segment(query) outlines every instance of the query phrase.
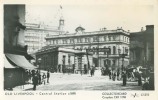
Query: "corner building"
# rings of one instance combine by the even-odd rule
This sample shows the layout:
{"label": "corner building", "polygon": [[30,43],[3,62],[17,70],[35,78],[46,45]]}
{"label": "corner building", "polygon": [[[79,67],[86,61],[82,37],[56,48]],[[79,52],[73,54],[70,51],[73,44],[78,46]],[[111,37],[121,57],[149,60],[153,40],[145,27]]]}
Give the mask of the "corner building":
{"label": "corner building", "polygon": [[130,45],[130,65],[137,66],[142,66],[148,68],[154,69],[154,25],[146,25],[146,30],[142,30],[139,32],[132,32],[130,35],[131,42]]}
{"label": "corner building", "polygon": [[[80,26],[75,29],[76,32],[74,33],[54,35],[48,36],[44,39],[46,39],[46,45],[49,46],[68,48],[84,51],[86,51],[86,49],[91,49],[93,54],[93,65],[96,67],[106,67],[115,69],[120,68],[121,68],[121,66],[127,67],[129,64],[129,49],[130,39],[129,37],[130,33],[126,31],[125,32],[122,28],[118,28],[115,30],[108,30],[105,28],[101,29],[100,31],[86,32],[85,33],[85,29],[82,27]],[[109,48],[109,52],[105,51],[99,52],[98,50],[94,50],[99,48]],[[125,54],[126,52],[127,56],[123,57],[122,58],[121,54]]]}

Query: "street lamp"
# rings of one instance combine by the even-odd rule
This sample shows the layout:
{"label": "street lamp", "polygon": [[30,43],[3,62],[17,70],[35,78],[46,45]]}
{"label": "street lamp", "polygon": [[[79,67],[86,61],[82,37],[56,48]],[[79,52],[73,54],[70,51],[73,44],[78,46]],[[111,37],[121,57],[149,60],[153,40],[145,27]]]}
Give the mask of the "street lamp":
{"label": "street lamp", "polygon": [[38,59],[39,71],[40,71],[41,67],[40,69],[41,65],[41,58],[38,58]]}
{"label": "street lamp", "polygon": [[69,54],[68,59],[69,66],[68,69],[68,74],[70,74],[70,56]]}
{"label": "street lamp", "polygon": [[[118,53],[120,58],[121,49],[119,48],[118,48]],[[119,63],[119,57],[118,60],[118,68],[120,64]]]}
{"label": "street lamp", "polygon": [[[119,57],[121,57],[122,58],[122,71],[124,71],[124,59],[128,55],[128,49],[127,48],[125,49],[125,53],[123,52],[122,54],[120,54],[121,53],[121,49],[120,48],[118,49]],[[124,51],[124,50],[123,51]]]}

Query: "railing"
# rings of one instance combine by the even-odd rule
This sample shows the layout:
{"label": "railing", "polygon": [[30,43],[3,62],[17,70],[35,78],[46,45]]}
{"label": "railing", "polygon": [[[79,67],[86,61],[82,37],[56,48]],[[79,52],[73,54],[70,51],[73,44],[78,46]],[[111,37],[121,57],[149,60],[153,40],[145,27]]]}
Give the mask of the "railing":
{"label": "railing", "polygon": [[[108,57],[120,57],[121,58],[119,54],[108,54]],[[107,54],[99,54],[100,57],[107,57]],[[129,56],[124,57],[127,58],[129,58]]]}
{"label": "railing", "polygon": [[[76,42],[74,43],[63,43],[65,44],[61,43],[55,44],[54,45],[75,45],[73,44],[78,45],[82,45],[86,44],[84,45],[89,44],[98,44],[98,42]],[[114,41],[99,41],[99,44],[108,43],[121,42],[128,44],[130,43],[128,42],[126,42],[121,40],[118,40]],[[52,45],[54,44],[50,44]]]}
{"label": "railing", "polygon": [[48,37],[45,38],[51,38],[64,37],[78,36],[79,36],[94,35],[92,34],[96,35],[94,34],[105,34],[109,33],[107,34],[113,33],[117,33],[121,32],[125,34],[129,35],[129,32],[125,31],[121,29],[116,29],[118,30],[110,30],[100,31],[88,32],[84,32],[81,34],[75,34],[77,33],[69,34],[55,35],[51,35]]}

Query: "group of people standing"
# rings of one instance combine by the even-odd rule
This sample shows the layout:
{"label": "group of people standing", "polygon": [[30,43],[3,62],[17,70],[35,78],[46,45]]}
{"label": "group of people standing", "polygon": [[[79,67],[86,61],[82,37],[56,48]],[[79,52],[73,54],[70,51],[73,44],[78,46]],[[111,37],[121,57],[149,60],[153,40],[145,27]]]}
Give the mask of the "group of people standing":
{"label": "group of people standing", "polygon": [[[127,71],[121,71],[121,73],[118,69],[118,71],[114,71],[110,70],[109,73],[109,79],[113,79],[111,80],[115,81],[117,76],[117,80],[122,80],[123,82],[123,86],[126,86],[127,80],[127,78],[131,78],[129,76],[129,72]],[[138,86],[141,86],[142,85],[142,81],[141,74],[137,72],[137,77],[136,75],[138,82]]]}
{"label": "group of people standing", "polygon": [[139,71],[135,69],[134,73],[132,70],[132,72],[127,70],[119,71],[109,70],[109,79],[113,79],[111,80],[115,81],[117,76],[117,80],[122,80],[123,83],[122,86],[126,86],[127,80],[131,81],[131,79],[135,79],[133,80],[138,82],[138,86],[142,86],[142,89],[145,90],[153,90],[154,88],[154,75],[150,72],[147,73],[148,70],[146,70],[143,72],[139,72]]}
{"label": "group of people standing", "polygon": [[117,77],[117,80],[120,80],[120,72],[119,71],[115,71],[109,70],[109,79],[113,79],[111,80],[115,81]]}
{"label": "group of people standing", "polygon": [[36,90],[36,86],[39,85],[44,84],[45,86],[46,82],[49,83],[50,73],[51,72],[47,71],[47,75],[44,73],[41,75],[40,71],[37,70],[36,72],[34,71],[33,70],[32,76],[33,90]]}

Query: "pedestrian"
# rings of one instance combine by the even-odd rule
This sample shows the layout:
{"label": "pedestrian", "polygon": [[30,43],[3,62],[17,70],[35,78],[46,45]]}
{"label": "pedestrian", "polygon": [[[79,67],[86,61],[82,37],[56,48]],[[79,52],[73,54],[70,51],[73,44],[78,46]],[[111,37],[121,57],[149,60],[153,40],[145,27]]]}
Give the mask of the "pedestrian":
{"label": "pedestrian", "polygon": [[73,64],[73,73],[75,73],[75,64]]}
{"label": "pedestrian", "polygon": [[111,78],[111,70],[108,71],[109,77],[110,80]]}
{"label": "pedestrian", "polygon": [[113,72],[113,81],[115,81],[116,76],[116,72]]}
{"label": "pedestrian", "polygon": [[36,73],[33,77],[32,82],[33,80],[33,90],[36,90],[36,87],[38,83],[38,77]]}
{"label": "pedestrian", "polygon": [[31,73],[31,80],[33,80],[33,78],[35,75],[35,70],[32,70]]}
{"label": "pedestrian", "polygon": [[150,73],[149,82],[149,90],[154,90],[154,73]]}
{"label": "pedestrian", "polygon": [[101,74],[103,77],[104,73],[104,68],[102,66],[101,70]]}
{"label": "pedestrian", "polygon": [[59,74],[61,71],[61,65],[59,63],[58,68]]}
{"label": "pedestrian", "polygon": [[44,84],[45,86],[46,80],[46,76],[44,72],[42,78]]}
{"label": "pedestrian", "polygon": [[84,74],[87,74],[87,67],[88,66],[84,65]]}
{"label": "pedestrian", "polygon": [[33,78],[35,74],[35,70],[32,70],[31,73],[31,74]]}
{"label": "pedestrian", "polygon": [[47,83],[49,83],[50,73],[48,69],[47,74]]}
{"label": "pedestrian", "polygon": [[92,70],[92,75],[94,76],[95,71],[95,67],[93,65]]}
{"label": "pedestrian", "polygon": [[29,83],[31,83],[31,73],[30,69],[28,75],[29,79]]}
{"label": "pedestrian", "polygon": [[145,80],[145,81],[142,87],[142,90],[149,90],[149,85],[148,81]]}
{"label": "pedestrian", "polygon": [[121,80],[119,78],[120,73],[118,69],[117,74],[117,80]]}
{"label": "pedestrian", "polygon": [[92,78],[93,73],[93,69],[91,68],[90,73]]}
{"label": "pedestrian", "polygon": [[126,86],[126,84],[127,78],[126,80],[127,76],[126,78],[126,73],[124,72],[122,72],[123,84],[123,86]]}
{"label": "pedestrian", "polygon": [[91,72],[89,73],[91,73],[91,77],[95,75],[94,74],[95,67],[92,66],[91,68]]}
{"label": "pedestrian", "polygon": [[65,73],[65,69],[66,71],[65,65],[62,65],[62,71],[64,75]]}
{"label": "pedestrian", "polygon": [[38,83],[40,86],[41,82],[41,75],[39,71],[38,76]]}
{"label": "pedestrian", "polygon": [[141,86],[142,84],[141,74],[138,72],[138,86]]}

